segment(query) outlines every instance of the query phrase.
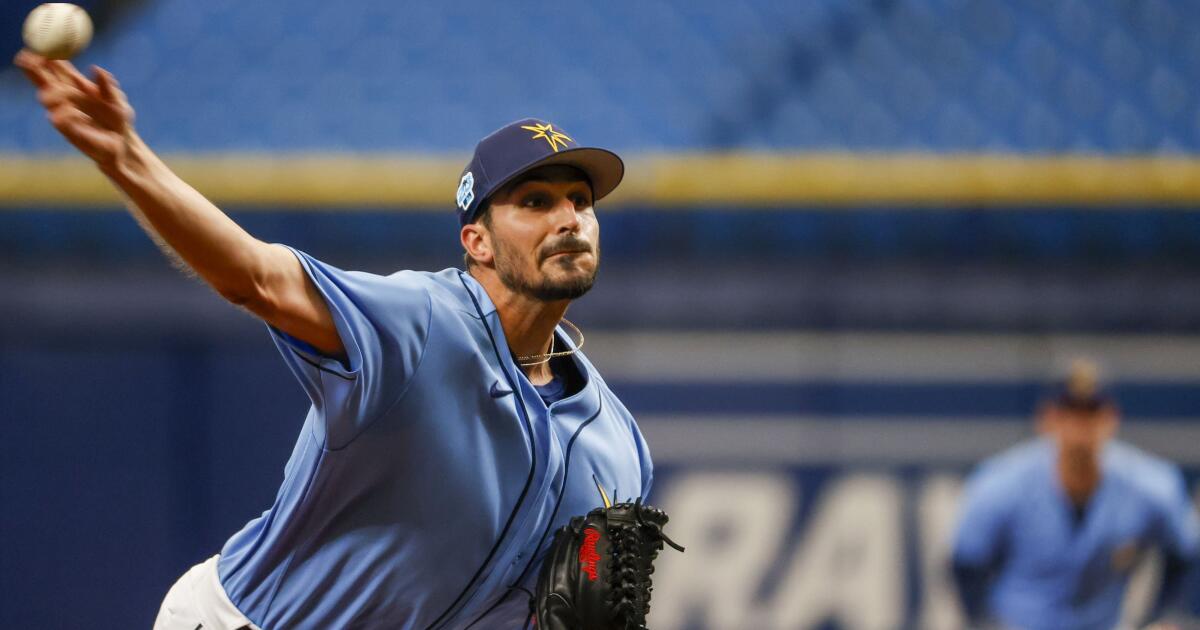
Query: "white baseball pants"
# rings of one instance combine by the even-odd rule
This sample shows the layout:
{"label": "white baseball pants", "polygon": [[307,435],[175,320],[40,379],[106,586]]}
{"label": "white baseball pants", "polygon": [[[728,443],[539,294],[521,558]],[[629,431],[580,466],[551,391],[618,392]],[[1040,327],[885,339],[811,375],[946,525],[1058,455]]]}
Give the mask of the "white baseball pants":
{"label": "white baseball pants", "polygon": [[261,630],[242,615],[229,599],[219,580],[217,569],[218,556],[213,556],[204,562],[196,565],[187,571],[170,589],[165,597],[152,630]]}

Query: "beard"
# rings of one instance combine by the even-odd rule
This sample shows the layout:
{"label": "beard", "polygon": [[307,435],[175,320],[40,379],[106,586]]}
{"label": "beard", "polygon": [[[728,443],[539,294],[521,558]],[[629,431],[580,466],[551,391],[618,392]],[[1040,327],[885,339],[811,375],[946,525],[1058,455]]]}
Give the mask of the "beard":
{"label": "beard", "polygon": [[[531,277],[524,269],[518,256],[501,240],[495,240],[495,269],[500,280],[510,290],[543,302],[574,300],[586,294],[593,287],[599,266],[599,244],[593,250],[587,242],[575,236],[567,236],[542,249],[538,254],[536,277]],[[550,262],[552,267],[557,267],[568,275],[564,278],[553,278],[547,273],[542,272],[542,264],[555,253],[590,250],[596,263],[590,272],[577,268],[570,254]]]}
{"label": "beard", "polygon": [[1093,445],[1081,444],[1061,444],[1059,448],[1059,456],[1062,464],[1069,468],[1077,470],[1090,470],[1098,466],[1102,449]]}

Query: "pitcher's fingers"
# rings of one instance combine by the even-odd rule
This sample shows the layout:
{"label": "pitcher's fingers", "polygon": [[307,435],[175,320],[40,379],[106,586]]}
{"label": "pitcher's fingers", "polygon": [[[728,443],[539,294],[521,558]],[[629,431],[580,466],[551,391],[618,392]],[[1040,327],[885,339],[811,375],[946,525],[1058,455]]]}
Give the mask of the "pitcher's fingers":
{"label": "pitcher's fingers", "polygon": [[38,88],[42,88],[49,84],[51,79],[45,72],[41,63],[42,58],[35,54],[26,50],[21,50],[14,59],[14,64],[20,68],[30,81]]}
{"label": "pitcher's fingers", "polygon": [[52,84],[38,90],[38,99],[45,108],[52,108],[62,103],[70,103],[77,106],[82,105],[91,107],[105,103],[97,96],[90,96],[80,91],[70,84],[60,82]]}
{"label": "pitcher's fingers", "polygon": [[61,131],[71,128],[77,128],[81,125],[94,125],[94,123],[88,115],[78,109],[64,105],[47,111],[47,117],[53,126]]}
{"label": "pitcher's fingers", "polygon": [[120,92],[119,87],[119,83],[113,75],[105,69],[98,66],[92,66],[92,71],[101,94],[106,100],[113,100],[117,99]]}
{"label": "pitcher's fingers", "polygon": [[86,94],[99,96],[99,90],[98,86],[83,75],[74,65],[67,61],[63,60],[50,61],[50,66],[60,78],[64,78],[77,89]]}
{"label": "pitcher's fingers", "polygon": [[65,122],[63,126],[58,128],[65,138],[74,146],[90,157],[96,158],[96,152],[111,151],[114,140],[111,133],[106,132],[98,128],[90,121],[83,118],[74,118]]}
{"label": "pitcher's fingers", "polygon": [[116,105],[103,99],[98,95],[90,95],[73,88],[62,90],[66,99],[70,104],[102,124],[109,125],[116,124],[120,114]]}
{"label": "pitcher's fingers", "polygon": [[39,66],[43,57],[27,49],[22,49],[17,52],[13,59],[13,64],[26,70]]}
{"label": "pitcher's fingers", "polygon": [[77,89],[73,80],[67,72],[58,66],[56,60],[47,60],[44,65],[45,71],[56,81],[65,87],[69,87],[73,89]]}
{"label": "pitcher's fingers", "polygon": [[70,84],[72,82],[67,72],[60,67],[58,60],[45,59],[42,64],[42,67],[49,73],[62,82]]}
{"label": "pitcher's fingers", "polygon": [[50,84],[38,90],[37,97],[42,106],[49,110],[54,108],[64,103],[71,102],[71,94],[81,94],[72,87],[60,84]]}

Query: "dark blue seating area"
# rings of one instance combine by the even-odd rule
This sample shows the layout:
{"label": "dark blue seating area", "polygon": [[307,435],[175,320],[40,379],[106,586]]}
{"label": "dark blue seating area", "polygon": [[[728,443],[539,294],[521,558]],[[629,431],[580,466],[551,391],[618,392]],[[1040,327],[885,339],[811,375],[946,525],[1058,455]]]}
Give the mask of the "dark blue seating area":
{"label": "dark blue seating area", "polygon": [[[472,0],[447,4],[382,0],[260,2],[159,0],[144,3],[109,25],[82,61],[108,65],[120,76],[141,113],[141,129],[159,147],[178,151],[245,150],[466,151],[482,133],[529,114],[550,118],[585,139],[601,139],[625,149],[890,150],[1143,153],[1196,151],[1200,146],[1200,128],[1195,115],[1200,71],[1200,5],[1186,0],[981,0],[976,2],[859,0],[645,2],[637,0],[500,3]],[[25,89],[0,91],[1,151],[59,151],[65,148],[44,123]]]}

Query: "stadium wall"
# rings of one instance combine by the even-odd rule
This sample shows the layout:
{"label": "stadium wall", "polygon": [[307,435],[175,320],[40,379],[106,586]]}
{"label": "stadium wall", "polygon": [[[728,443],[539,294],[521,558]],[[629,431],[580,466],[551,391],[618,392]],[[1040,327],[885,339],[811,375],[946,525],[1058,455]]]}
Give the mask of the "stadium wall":
{"label": "stadium wall", "polygon": [[[958,483],[974,462],[1031,435],[1030,411],[1045,390],[1045,380],[1078,352],[1088,352],[1106,364],[1126,414],[1123,435],[1136,444],[1182,462],[1195,490],[1200,474],[1196,354],[1200,336],[1172,335],[719,331],[609,330],[586,327],[591,357],[642,423],[659,466],[652,499],[666,506],[689,553],[665,559],[657,591],[654,628],[958,628],[958,614],[943,573],[946,534],[953,521]],[[81,312],[67,337],[9,331],[0,340],[0,391],[5,421],[0,456],[0,538],[10,541],[0,573],[5,598],[0,627],[74,627],[85,610],[98,627],[147,626],[166,587],[184,568],[218,550],[226,537],[270,504],[306,406],[305,397],[277,356],[261,324],[232,312],[228,327],[185,327],[118,332]],[[134,290],[107,299],[132,300],[141,311],[154,311],[153,299]],[[70,593],[72,606],[62,606],[61,593]]]}

